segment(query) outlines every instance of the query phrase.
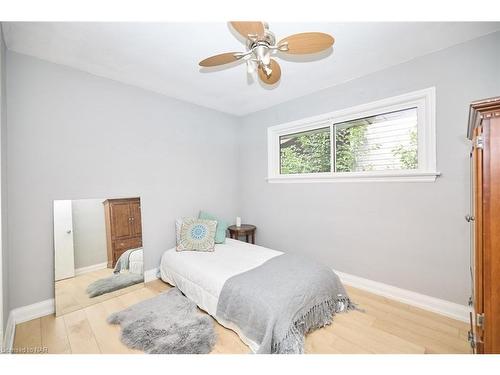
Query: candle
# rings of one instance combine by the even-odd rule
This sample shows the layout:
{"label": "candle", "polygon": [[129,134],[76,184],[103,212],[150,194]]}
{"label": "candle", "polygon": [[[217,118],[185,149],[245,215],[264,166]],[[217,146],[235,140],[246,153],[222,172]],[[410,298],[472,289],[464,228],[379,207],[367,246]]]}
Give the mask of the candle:
{"label": "candle", "polygon": [[241,217],[236,217],[236,225],[237,227],[241,227]]}

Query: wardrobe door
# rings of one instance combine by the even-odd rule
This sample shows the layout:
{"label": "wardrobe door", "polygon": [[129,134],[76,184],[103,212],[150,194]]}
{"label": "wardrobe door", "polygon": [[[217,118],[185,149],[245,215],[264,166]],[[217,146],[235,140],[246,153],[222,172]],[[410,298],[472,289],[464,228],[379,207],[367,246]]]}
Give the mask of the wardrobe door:
{"label": "wardrobe door", "polygon": [[112,232],[114,240],[123,239],[127,238],[132,236],[131,214],[130,210],[130,206],[128,201],[124,201],[122,202],[113,202],[110,207],[111,213],[111,222],[113,227]]}
{"label": "wardrobe door", "polygon": [[484,151],[483,156],[483,232],[484,236],[483,245],[483,262],[484,324],[484,353],[500,353],[500,117],[493,117],[483,120]]}
{"label": "wardrobe door", "polygon": [[136,236],[142,236],[142,225],[141,212],[141,208],[140,201],[131,201],[130,204],[130,208],[132,220],[131,222],[132,226],[133,235]]}
{"label": "wardrobe door", "polygon": [[473,163],[473,208],[474,206],[472,223],[474,228],[474,244],[473,259],[470,261],[474,268],[473,272],[474,276],[473,293],[474,309],[473,322],[473,329],[476,342],[475,344],[477,353],[484,353],[483,342],[484,336],[482,327],[476,318],[484,312],[483,299],[483,229],[482,225],[483,221],[483,155],[482,142],[478,140],[483,138],[482,131],[482,127],[477,127],[474,132],[473,144],[474,146],[472,153]]}
{"label": "wardrobe door", "polygon": [[500,97],[479,100],[471,103],[469,115],[468,136],[473,142],[474,190],[474,235],[474,288],[473,292],[474,306],[473,326],[474,330],[474,340],[478,353],[494,354],[500,354]]}

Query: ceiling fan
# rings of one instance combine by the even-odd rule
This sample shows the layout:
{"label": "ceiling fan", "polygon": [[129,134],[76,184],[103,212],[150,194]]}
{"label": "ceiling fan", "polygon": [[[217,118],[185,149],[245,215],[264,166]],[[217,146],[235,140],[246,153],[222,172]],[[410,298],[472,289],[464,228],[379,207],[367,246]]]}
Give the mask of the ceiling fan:
{"label": "ceiling fan", "polygon": [[276,60],[271,58],[271,56],[280,53],[298,55],[317,53],[325,50],[331,47],[334,42],[334,38],[328,34],[317,32],[308,32],[291,35],[282,39],[277,43],[274,35],[269,29],[267,23],[258,21],[234,21],[229,23],[233,29],[246,39],[246,52],[232,52],[215,55],[200,61],[199,65],[203,67],[212,67],[231,63],[242,59],[246,60],[248,73],[253,74],[256,70],[260,79],[264,83],[272,85],[279,81],[281,74],[281,70],[280,66]]}

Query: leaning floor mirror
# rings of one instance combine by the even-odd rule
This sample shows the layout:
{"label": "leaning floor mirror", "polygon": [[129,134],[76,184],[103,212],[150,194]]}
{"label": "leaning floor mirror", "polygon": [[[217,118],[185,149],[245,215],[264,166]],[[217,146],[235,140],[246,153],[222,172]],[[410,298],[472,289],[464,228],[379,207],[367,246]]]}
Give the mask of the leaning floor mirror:
{"label": "leaning floor mirror", "polygon": [[143,259],[141,205],[140,197],[114,199],[110,198],[96,199],[60,200],[54,201],[54,248],[55,270],[55,304],[56,316],[75,311],[142,287],[143,278]]}

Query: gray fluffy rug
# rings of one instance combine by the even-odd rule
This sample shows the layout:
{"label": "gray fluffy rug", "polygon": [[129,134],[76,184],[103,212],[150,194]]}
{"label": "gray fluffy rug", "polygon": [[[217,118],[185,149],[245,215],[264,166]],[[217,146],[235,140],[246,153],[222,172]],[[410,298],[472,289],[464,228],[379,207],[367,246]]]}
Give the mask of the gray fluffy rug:
{"label": "gray fluffy rug", "polygon": [[122,311],[110,315],[107,320],[112,324],[120,324],[122,329],[121,339],[124,344],[132,348],[142,350],[148,353],[175,354],[202,354],[209,353],[215,344],[216,338],[212,318],[198,311],[196,304],[184,296],[176,287],[157,296],[134,305]]}
{"label": "gray fluffy rug", "polygon": [[143,282],[144,279],[142,274],[136,274],[127,272],[127,273],[114,274],[111,276],[106,278],[100,279],[90,284],[89,285],[86,290],[90,298],[91,298],[107,293],[127,287],[135,284]]}

